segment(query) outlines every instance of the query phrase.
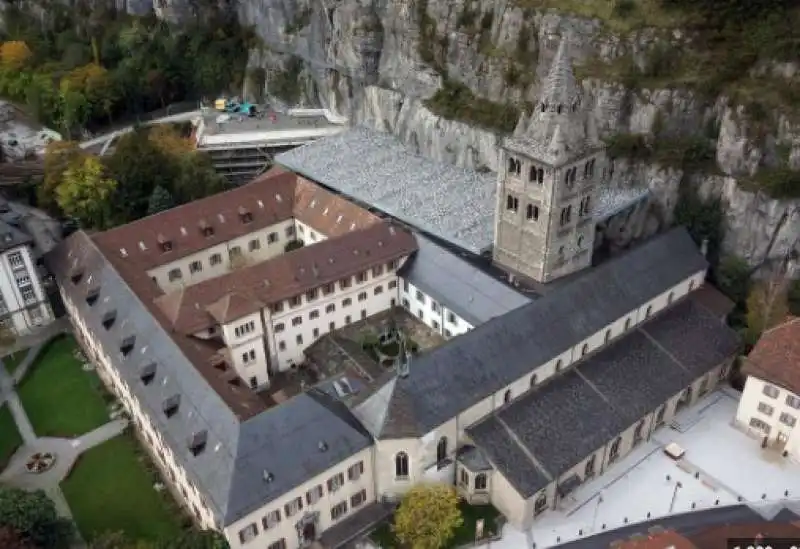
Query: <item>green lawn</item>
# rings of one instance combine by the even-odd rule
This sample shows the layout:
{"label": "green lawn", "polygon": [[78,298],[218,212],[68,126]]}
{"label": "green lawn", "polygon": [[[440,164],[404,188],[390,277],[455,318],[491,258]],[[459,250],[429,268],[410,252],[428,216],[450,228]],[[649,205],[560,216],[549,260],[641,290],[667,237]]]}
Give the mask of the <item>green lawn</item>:
{"label": "green lawn", "polygon": [[[485,522],[484,527],[484,538],[497,533],[497,521],[500,514],[492,505],[479,505],[473,506],[463,502],[459,505],[464,520],[462,526],[457,529],[453,538],[448,544],[447,549],[475,542],[475,528],[477,520],[483,518]],[[399,542],[392,532],[390,523],[386,522],[380,525],[369,537],[383,549],[395,549],[401,546]]]}
{"label": "green lawn", "polygon": [[96,373],[83,371],[81,362],[74,358],[73,351],[77,348],[73,337],[59,336],[45,346],[29,369],[18,389],[18,394],[35,431],[40,436],[74,437],[84,434],[109,421],[109,415],[102,385]]}
{"label": "green lawn", "polygon": [[19,350],[6,356],[2,358],[3,364],[5,368],[9,375],[13,375],[16,370],[27,355],[28,351],[27,348],[23,350]]}
{"label": "green lawn", "polygon": [[131,540],[154,540],[177,537],[181,531],[180,521],[182,516],[168,499],[168,494],[156,492],[153,487],[156,478],[147,469],[147,460],[133,436],[126,433],[91,449],[79,457],[68,477],[60,484],[80,532],[89,541],[104,532],[121,531]]}
{"label": "green lawn", "polygon": [[22,445],[23,441],[18,431],[8,406],[4,405],[0,407],[0,471],[2,471],[17,448]]}

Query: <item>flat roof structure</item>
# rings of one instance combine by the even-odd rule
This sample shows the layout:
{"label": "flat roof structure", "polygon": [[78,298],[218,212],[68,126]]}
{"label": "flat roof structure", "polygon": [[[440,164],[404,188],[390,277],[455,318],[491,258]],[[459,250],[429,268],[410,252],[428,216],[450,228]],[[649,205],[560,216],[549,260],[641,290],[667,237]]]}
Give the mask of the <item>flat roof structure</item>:
{"label": "flat roof structure", "polygon": [[393,136],[361,128],[354,128],[334,136],[319,140],[276,156],[276,162],[291,170],[360,202],[375,208],[401,221],[474,253],[479,254],[490,249],[493,243],[496,182],[494,173],[484,174],[435,161],[413,153]]}

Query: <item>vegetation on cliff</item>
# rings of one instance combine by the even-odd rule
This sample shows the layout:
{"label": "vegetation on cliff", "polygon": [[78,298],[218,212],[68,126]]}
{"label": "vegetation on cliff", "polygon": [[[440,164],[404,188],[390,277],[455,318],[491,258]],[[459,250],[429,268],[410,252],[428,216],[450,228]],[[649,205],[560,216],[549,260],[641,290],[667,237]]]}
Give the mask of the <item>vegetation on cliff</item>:
{"label": "vegetation on cliff", "polygon": [[209,9],[194,22],[178,29],[152,17],[141,18],[79,3],[75,8],[53,0],[46,4],[45,15],[41,18],[12,3],[4,10],[5,30],[0,36],[0,95],[22,104],[42,122],[71,135],[83,127],[104,124],[119,118],[160,108],[173,102],[210,96],[240,87],[252,34],[238,25],[232,15]]}

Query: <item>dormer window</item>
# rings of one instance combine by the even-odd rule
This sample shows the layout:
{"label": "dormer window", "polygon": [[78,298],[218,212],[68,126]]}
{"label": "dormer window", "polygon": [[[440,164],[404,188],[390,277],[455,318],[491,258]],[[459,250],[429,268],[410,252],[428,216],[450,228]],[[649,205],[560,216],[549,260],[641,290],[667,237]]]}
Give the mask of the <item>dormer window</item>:
{"label": "dormer window", "polygon": [[76,272],[71,276],[71,280],[73,284],[73,285],[77,285],[81,280],[82,279],[84,274],[82,270]]}
{"label": "dormer window", "polygon": [[146,364],[141,368],[140,373],[140,379],[144,385],[149,385],[154,380],[156,372],[156,362],[151,362]]}
{"label": "dormer window", "polygon": [[508,171],[510,175],[520,176],[521,171],[521,161],[512,157],[508,161]]}
{"label": "dormer window", "polygon": [[171,418],[178,412],[180,403],[180,395],[176,394],[166,399],[163,403],[162,407],[165,414],[167,418]]}
{"label": "dormer window", "polygon": [[202,220],[199,225],[200,227],[201,233],[202,233],[204,237],[210,237],[214,235],[214,231],[213,227],[208,224],[205,220]]}
{"label": "dormer window", "polygon": [[99,288],[95,288],[90,290],[87,294],[86,298],[86,302],[90,307],[94,305],[96,302],[99,296]]}
{"label": "dormer window", "polygon": [[127,357],[132,351],[134,347],[135,341],[135,336],[127,336],[122,342],[120,346],[120,350],[123,356],[123,357]]}
{"label": "dormer window", "polygon": [[252,213],[248,211],[244,208],[240,207],[238,212],[240,217],[241,221],[246,224],[252,222],[253,218],[253,217]]}
{"label": "dormer window", "polygon": [[116,319],[116,311],[112,310],[105,313],[102,320],[102,324],[105,329],[108,330],[112,327]]}
{"label": "dormer window", "polygon": [[189,449],[193,456],[197,456],[202,453],[206,446],[207,442],[207,431],[202,430],[193,434],[189,442]]}
{"label": "dormer window", "polygon": [[162,252],[168,252],[172,250],[172,242],[162,235],[158,235],[157,239]]}

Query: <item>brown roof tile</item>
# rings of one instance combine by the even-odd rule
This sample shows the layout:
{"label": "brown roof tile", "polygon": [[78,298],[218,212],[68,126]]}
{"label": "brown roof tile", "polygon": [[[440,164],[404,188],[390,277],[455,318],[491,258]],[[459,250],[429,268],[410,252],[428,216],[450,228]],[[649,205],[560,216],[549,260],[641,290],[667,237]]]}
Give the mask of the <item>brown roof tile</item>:
{"label": "brown roof tile", "polygon": [[735,307],[735,303],[710,283],[706,283],[695,291],[690,293],[691,299],[717,316],[723,318],[727,317]]}
{"label": "brown roof tile", "polygon": [[706,529],[690,537],[697,549],[728,549],[730,539],[750,540],[755,541],[757,537],[766,538],[800,539],[800,528],[796,524],[776,522],[765,522],[761,523],[737,524],[718,526]]}
{"label": "brown roof tile", "polygon": [[[172,328],[184,334],[198,333],[220,322],[226,322],[257,311],[268,305],[302,294],[309,290],[368,269],[376,265],[407,256],[416,250],[416,242],[412,234],[388,222],[379,222],[359,231],[350,232],[281,255],[267,261],[189,286],[158,298],[156,302],[172,320]],[[180,301],[178,314],[174,315],[176,299]]]}
{"label": "brown roof tile", "polygon": [[673,531],[667,531],[661,533],[641,536],[625,540],[618,540],[610,546],[615,549],[698,549],[693,543],[685,537]]}
{"label": "brown roof tile", "polygon": [[781,324],[765,332],[761,337],[747,358],[743,370],[746,374],[755,376],[790,390],[796,394],[800,394],[800,318],[794,317]]}

